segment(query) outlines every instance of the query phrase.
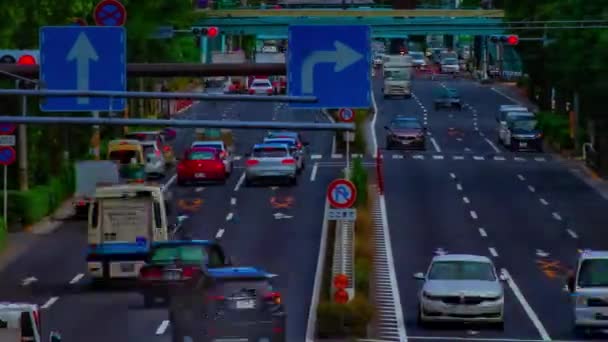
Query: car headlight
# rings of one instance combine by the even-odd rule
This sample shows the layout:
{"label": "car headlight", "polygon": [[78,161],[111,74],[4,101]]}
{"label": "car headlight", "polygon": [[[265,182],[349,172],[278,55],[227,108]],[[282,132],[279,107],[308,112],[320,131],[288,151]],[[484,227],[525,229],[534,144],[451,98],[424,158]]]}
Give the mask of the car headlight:
{"label": "car headlight", "polygon": [[434,296],[430,294],[425,291],[423,291],[422,294],[424,298],[431,300],[437,300],[441,298],[437,296]]}

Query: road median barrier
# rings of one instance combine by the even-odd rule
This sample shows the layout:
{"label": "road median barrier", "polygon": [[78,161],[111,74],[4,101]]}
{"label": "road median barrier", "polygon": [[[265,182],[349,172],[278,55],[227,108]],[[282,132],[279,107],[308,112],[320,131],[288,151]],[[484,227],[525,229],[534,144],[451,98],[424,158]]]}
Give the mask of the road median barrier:
{"label": "road median barrier", "polygon": [[[350,178],[357,188],[357,200],[356,204],[357,216],[355,221],[328,221],[327,240],[323,278],[317,311],[316,326],[316,337],[322,339],[328,339],[358,337],[367,337],[369,325],[373,318],[375,310],[370,300],[370,278],[374,252],[373,248],[372,223],[368,194],[368,174],[360,158],[354,158]],[[347,302],[343,304],[338,302],[336,295],[340,287],[345,289],[348,294]],[[341,285],[336,281],[344,274],[349,282]]]}

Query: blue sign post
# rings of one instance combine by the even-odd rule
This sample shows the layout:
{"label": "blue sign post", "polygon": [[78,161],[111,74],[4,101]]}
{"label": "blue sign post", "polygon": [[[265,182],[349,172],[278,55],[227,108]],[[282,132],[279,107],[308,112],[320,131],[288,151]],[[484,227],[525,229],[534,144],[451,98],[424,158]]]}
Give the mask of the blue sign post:
{"label": "blue sign post", "polygon": [[369,108],[371,104],[371,27],[362,25],[342,25],[338,26],[318,25],[289,26],[287,74],[288,78],[288,90],[290,96],[308,96],[313,95],[318,98],[318,102],[313,104],[291,103],[291,108]]}
{"label": "blue sign post", "polygon": [[[49,90],[116,91],[126,91],[126,33],[124,27],[68,26],[63,27],[42,27],[40,31],[40,79],[44,87]],[[83,97],[50,97],[41,102],[40,109],[46,112],[120,111],[125,109],[126,99],[95,98]]]}

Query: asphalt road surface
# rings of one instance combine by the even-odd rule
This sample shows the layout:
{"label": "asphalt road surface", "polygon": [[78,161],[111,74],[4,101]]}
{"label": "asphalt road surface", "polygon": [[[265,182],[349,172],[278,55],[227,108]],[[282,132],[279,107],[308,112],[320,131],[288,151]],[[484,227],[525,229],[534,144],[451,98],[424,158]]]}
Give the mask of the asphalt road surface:
{"label": "asphalt road surface", "polygon": [[[266,186],[247,188],[243,186],[243,161],[240,157],[265,135],[266,131],[235,131],[237,159],[233,173],[225,185],[203,185],[178,187],[172,174],[160,181],[171,184],[176,214],[189,215],[181,230],[195,238],[221,237],[225,248],[236,264],[257,266],[279,275],[277,283],[288,312],[287,341],[304,341],[321,234],[324,201],[319,201],[319,194],[324,194],[327,184],[340,173],[338,164],[322,163],[331,153],[331,132],[303,132],[304,138],[310,142],[306,169],[299,177],[299,183],[296,187]],[[0,273],[0,300],[34,302],[44,307],[42,322],[46,337],[51,329],[60,331],[65,341],[105,342],[110,341],[169,341],[171,327],[168,323],[166,309],[144,309],[141,296],[130,286],[122,286],[104,290],[93,290],[85,273],[86,222],[70,221],[64,223],[56,232],[40,237],[35,246]],[[233,102],[216,104],[200,103],[193,107],[181,117],[204,119],[328,122],[322,113],[310,110],[291,111],[286,104],[272,103]],[[180,129],[174,148],[180,154],[194,139],[194,129]],[[24,286],[23,280],[34,276],[38,280]]]}
{"label": "asphalt road surface", "polygon": [[[412,99],[382,99],[381,80],[378,76],[374,85],[379,112],[375,128],[380,148],[384,147],[384,127],[394,115],[415,116],[428,125],[427,151],[383,151],[387,211],[400,296],[409,339],[445,341],[485,339],[505,340],[553,340],[570,341],[583,339],[574,335],[568,294],[563,291],[567,274],[576,261],[577,249],[588,248],[607,249],[608,202],[568,170],[558,159],[544,153],[510,152],[498,144],[494,117],[499,105],[512,103],[509,99],[486,86],[466,80],[414,80]],[[493,259],[498,269],[507,269],[512,281],[506,282],[505,327],[502,331],[471,325],[462,325],[422,328],[416,325],[417,295],[421,285],[412,275],[426,270],[433,255],[447,252],[485,255]],[[462,112],[443,109],[436,112],[433,107],[434,90],[442,86],[455,87],[466,105]],[[591,337],[596,340],[608,340],[608,334]]]}

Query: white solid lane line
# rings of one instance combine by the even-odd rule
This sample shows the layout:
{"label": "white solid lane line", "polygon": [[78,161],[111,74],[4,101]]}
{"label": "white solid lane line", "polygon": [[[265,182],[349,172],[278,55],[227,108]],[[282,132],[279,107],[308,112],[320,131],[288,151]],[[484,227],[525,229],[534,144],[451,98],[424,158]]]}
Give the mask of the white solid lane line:
{"label": "white solid lane line", "polygon": [[243,183],[245,179],[245,172],[243,172],[238,181],[236,185],[235,186],[234,190],[235,192],[239,190]]}
{"label": "white solid lane line", "polygon": [[485,141],[494,149],[496,153],[501,153],[501,151],[492,141],[487,138],[485,138]]}
{"label": "white solid lane line", "polygon": [[452,179],[456,179],[456,175],[453,173],[451,173],[449,174]]}
{"label": "white solid lane line", "polygon": [[553,218],[559,221],[563,220],[562,219],[562,218],[559,213],[555,212],[552,213]]}
{"label": "white solid lane line", "polygon": [[469,198],[465,196],[463,198],[463,202],[467,204],[471,203],[470,202]]}
{"label": "white solid lane line", "polygon": [[225,232],[225,229],[222,228],[218,230],[215,237],[217,238],[215,239],[221,239],[223,236]]}
{"label": "white solid lane line", "polygon": [[471,218],[476,220],[477,218],[478,220],[478,216],[477,213],[473,210],[471,210],[470,213]]}
{"label": "white solid lane line", "polygon": [[521,181],[525,181],[525,177],[523,175],[519,174],[517,176]]}
{"label": "white solid lane line", "polygon": [[51,297],[48,301],[41,306],[42,309],[47,309],[51,307],[59,298],[60,297]]}
{"label": "white solid lane line", "polygon": [[162,189],[165,190],[171,186],[174,181],[175,183],[176,177],[177,179],[177,174],[173,174],[175,175],[171,176],[169,180],[164,184]]}
{"label": "white solid lane line", "polygon": [[170,323],[168,320],[163,320],[159,326],[156,331],[156,335],[163,335],[167,329]]}
{"label": "white solid lane line", "polygon": [[238,200],[234,197],[232,197],[230,203],[230,204],[234,206],[235,204],[236,206],[237,201]]}
{"label": "white solid lane line", "polygon": [[318,169],[318,163],[315,163],[312,170],[310,178],[310,181],[315,181]]}
{"label": "white solid lane line", "polygon": [[84,276],[83,272],[78,274],[68,283],[74,285],[75,284],[81,280]]}
{"label": "white solid lane line", "polygon": [[233,213],[231,212],[229,213],[228,213],[226,217],[226,221],[228,221],[232,220],[233,216]]}
{"label": "white solid lane line", "polygon": [[528,188],[530,192],[535,192],[535,188],[533,186],[529,185]]}
{"label": "white solid lane line", "polygon": [[458,183],[457,185],[456,183],[456,187],[458,191],[462,191],[463,190],[462,185]]}
{"label": "white solid lane line", "polygon": [[487,233],[484,228],[478,228],[479,232],[482,237],[487,237]]}
{"label": "white solid lane line", "polygon": [[440,153],[441,151],[441,149],[437,143],[435,139],[436,138],[431,137],[430,140],[432,144],[436,151],[436,152]]}
{"label": "white solid lane line", "polygon": [[490,253],[493,257],[498,257],[498,254],[495,248],[491,247],[488,248]]}
{"label": "white solid lane line", "polygon": [[546,206],[550,204],[543,198],[540,198],[539,200],[541,203],[542,204]]}
{"label": "white solid lane line", "polygon": [[573,238],[576,239],[578,239],[578,236],[576,232],[575,232],[571,229],[567,229],[568,234]]}
{"label": "white solid lane line", "polygon": [[505,275],[507,283],[513,292],[523,308],[529,318],[537,330],[541,337],[543,341],[552,341],[549,335],[540,320],[527,301],[517,285],[507,270],[503,268],[500,272]]}

